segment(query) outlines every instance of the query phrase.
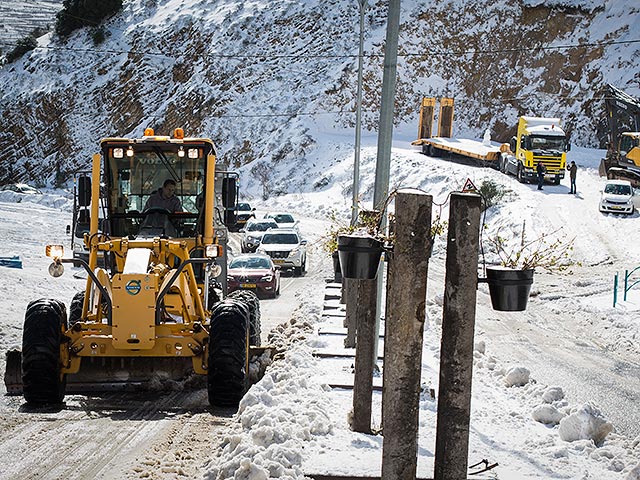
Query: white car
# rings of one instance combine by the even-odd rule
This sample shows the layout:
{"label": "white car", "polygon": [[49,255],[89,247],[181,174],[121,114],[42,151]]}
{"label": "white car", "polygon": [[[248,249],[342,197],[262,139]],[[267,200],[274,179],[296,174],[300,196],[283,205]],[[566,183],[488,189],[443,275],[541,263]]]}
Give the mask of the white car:
{"label": "white car", "polygon": [[290,213],[284,212],[270,212],[264,215],[265,219],[271,218],[277,222],[279,228],[298,229],[298,221]]}
{"label": "white car", "polygon": [[635,209],[632,199],[634,193],[630,182],[626,180],[608,180],[605,184],[601,194],[599,210],[604,213],[624,213],[630,215],[634,213]]}
{"label": "white car", "polygon": [[298,231],[294,229],[279,229],[270,230],[264,233],[260,245],[257,249],[257,253],[270,256],[274,264],[280,265],[282,269],[293,269],[295,275],[300,277],[306,269],[306,249],[307,241],[302,239]]}

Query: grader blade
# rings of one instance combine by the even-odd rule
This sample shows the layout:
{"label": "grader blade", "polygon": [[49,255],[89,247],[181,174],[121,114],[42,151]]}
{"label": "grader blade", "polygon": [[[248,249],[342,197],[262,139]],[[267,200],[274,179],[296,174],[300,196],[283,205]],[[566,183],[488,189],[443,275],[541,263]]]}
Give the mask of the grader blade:
{"label": "grader blade", "polygon": [[[194,374],[191,357],[88,357],[83,358],[79,372],[66,375],[66,394],[80,394],[119,391],[152,391],[191,388],[204,388],[206,384],[206,376]],[[8,395],[22,395],[23,391],[21,362],[22,358],[20,349],[7,350],[6,358],[5,383]],[[275,351],[274,347],[250,347],[250,361],[255,362],[266,353],[268,358],[273,358]],[[255,382],[263,376],[266,365],[259,363],[252,363],[257,370],[253,374]]]}

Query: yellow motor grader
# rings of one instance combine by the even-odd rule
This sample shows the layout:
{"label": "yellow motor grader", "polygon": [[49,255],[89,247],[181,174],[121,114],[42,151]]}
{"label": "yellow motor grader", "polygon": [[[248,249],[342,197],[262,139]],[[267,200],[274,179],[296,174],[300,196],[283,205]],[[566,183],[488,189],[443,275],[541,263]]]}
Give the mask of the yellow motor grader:
{"label": "yellow motor grader", "polygon": [[84,244],[89,253],[88,261],[64,257],[63,245],[47,245],[46,252],[53,260],[48,272],[54,276],[62,276],[64,263],[80,262],[88,275],[85,289],[77,293],[71,302],[68,316],[65,305],[58,300],[42,299],[31,302],[26,310],[21,351],[8,352],[5,381],[9,395],[22,393],[28,404],[61,404],[66,392],[73,393],[138,388],[153,379],[180,381],[198,374],[206,375],[210,405],[236,407],[247,387],[250,345],[260,345],[259,302],[253,293],[242,292],[234,298],[223,298],[226,281],[226,222],[232,224],[237,192],[237,173],[216,171],[215,144],[208,138],[185,138],[182,129],[175,129],[171,136],[158,136],[148,128],[142,138],[105,138],[100,143],[100,153],[93,156],[91,177],[86,177],[78,186],[79,203],[89,211],[89,231],[84,234]]}

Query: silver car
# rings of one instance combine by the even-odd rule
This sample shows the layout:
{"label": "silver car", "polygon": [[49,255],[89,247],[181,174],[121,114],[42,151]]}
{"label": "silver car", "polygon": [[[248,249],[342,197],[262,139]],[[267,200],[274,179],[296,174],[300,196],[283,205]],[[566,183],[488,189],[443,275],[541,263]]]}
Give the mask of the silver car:
{"label": "silver car", "polygon": [[250,219],[244,227],[244,228],[239,231],[243,234],[241,241],[241,249],[242,253],[246,253],[255,252],[262,239],[263,234],[268,230],[274,228],[278,228],[278,224],[272,219]]}

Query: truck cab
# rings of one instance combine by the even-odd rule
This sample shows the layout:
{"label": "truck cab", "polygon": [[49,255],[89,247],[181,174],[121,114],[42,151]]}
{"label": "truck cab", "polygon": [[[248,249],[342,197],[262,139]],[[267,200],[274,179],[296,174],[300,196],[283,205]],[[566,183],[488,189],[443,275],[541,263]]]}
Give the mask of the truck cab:
{"label": "truck cab", "polygon": [[565,131],[560,127],[560,118],[549,118],[521,116],[518,125],[517,135],[512,138],[509,144],[504,146],[500,166],[501,171],[515,175],[521,183],[533,181],[537,178],[536,167],[541,162],[546,166],[546,179],[558,185],[565,174],[566,166],[566,153],[570,147]]}

